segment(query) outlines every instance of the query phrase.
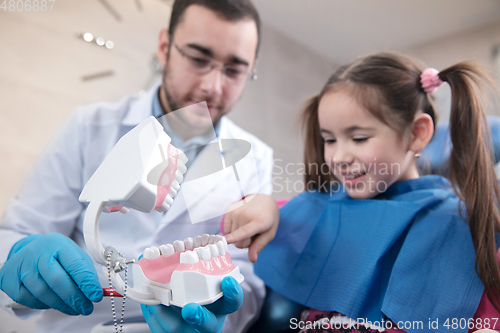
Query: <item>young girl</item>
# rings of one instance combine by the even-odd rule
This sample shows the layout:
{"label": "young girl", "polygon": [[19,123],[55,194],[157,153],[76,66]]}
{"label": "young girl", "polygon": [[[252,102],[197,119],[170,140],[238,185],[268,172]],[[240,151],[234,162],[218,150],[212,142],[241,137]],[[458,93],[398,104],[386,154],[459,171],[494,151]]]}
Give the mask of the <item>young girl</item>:
{"label": "young girl", "polygon": [[[400,55],[384,53],[366,57],[338,69],[330,78],[320,94],[311,99],[304,110],[303,119],[306,137],[305,158],[308,174],[305,179],[308,190],[285,205],[280,212],[280,224],[276,238],[260,254],[254,269],[269,287],[290,299],[311,308],[303,315],[302,322],[290,322],[291,326],[321,331],[352,332],[401,329],[407,332],[448,331],[464,332],[493,327],[500,316],[496,311],[496,318],[479,318],[476,311],[499,309],[499,300],[500,282],[496,237],[500,227],[499,202],[500,189],[493,168],[486,118],[478,95],[488,78],[482,71],[470,63],[459,63],[440,72],[433,69],[422,70],[412,61]],[[432,137],[436,120],[436,114],[430,94],[444,81],[450,85],[452,93],[450,128],[453,147],[449,167],[449,181],[441,176],[419,176],[416,160]]]}

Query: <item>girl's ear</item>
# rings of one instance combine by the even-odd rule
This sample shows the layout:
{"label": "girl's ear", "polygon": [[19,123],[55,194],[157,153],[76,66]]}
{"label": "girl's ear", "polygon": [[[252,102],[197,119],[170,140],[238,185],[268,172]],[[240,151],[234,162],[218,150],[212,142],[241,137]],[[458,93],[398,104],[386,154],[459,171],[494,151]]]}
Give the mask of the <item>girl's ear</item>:
{"label": "girl's ear", "polygon": [[424,149],[431,139],[433,135],[434,131],[434,126],[433,121],[430,115],[425,113],[421,113],[416,115],[412,125],[411,139],[411,143],[409,149],[414,152],[417,153]]}

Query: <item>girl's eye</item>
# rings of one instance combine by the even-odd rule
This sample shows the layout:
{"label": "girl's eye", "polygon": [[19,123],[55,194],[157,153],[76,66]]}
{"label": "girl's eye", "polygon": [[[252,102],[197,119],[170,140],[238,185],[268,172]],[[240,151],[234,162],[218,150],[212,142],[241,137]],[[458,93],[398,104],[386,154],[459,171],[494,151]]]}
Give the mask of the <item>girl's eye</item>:
{"label": "girl's eye", "polygon": [[327,144],[332,144],[336,142],[336,140],[334,139],[323,139],[324,143]]}
{"label": "girl's eye", "polygon": [[361,138],[354,138],[353,141],[357,143],[362,143],[367,141],[368,139],[368,137],[365,137]]}

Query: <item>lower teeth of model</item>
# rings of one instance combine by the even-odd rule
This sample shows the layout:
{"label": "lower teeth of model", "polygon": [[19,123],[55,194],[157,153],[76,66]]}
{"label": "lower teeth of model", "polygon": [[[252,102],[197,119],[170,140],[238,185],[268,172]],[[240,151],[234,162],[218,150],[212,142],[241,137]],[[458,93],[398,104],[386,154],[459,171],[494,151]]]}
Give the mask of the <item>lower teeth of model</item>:
{"label": "lower teeth of model", "polygon": [[169,257],[176,252],[180,252],[180,263],[197,263],[200,259],[206,261],[210,260],[212,256],[216,258],[220,255],[225,256],[227,249],[227,243],[224,237],[217,235],[213,235],[204,234],[204,235],[195,237],[194,239],[190,237],[182,241],[177,240],[172,243],[174,244],[166,244],[158,247],[154,246],[146,248],[143,255],[145,259],[156,259],[161,256],[165,257]]}

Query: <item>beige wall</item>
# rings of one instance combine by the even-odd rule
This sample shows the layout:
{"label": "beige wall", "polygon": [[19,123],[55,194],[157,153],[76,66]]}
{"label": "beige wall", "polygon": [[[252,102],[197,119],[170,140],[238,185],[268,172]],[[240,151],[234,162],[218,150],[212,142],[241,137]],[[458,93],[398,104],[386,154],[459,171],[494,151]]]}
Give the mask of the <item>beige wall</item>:
{"label": "beige wall", "polygon": [[[471,60],[476,61],[486,68],[498,83],[500,83],[500,60],[493,60],[493,49],[500,44],[500,21],[463,33],[449,36],[445,38],[436,39],[434,41],[403,50],[402,52],[412,55],[423,61],[425,65],[441,70],[460,61]],[[440,122],[448,121],[450,109],[450,89],[446,84],[436,92],[437,105],[440,111]],[[498,94],[491,96],[491,105],[487,107],[488,114],[500,115],[500,106]]]}
{"label": "beige wall", "polygon": [[[0,11],[0,202],[0,214],[4,211],[9,197],[20,190],[24,179],[54,132],[75,107],[101,100],[114,101],[126,94],[138,92],[148,80],[150,73],[150,60],[155,51],[158,33],[168,20],[170,7],[158,1],[149,1],[140,13],[132,0],[118,6],[113,2],[121,16],[121,21],[115,20],[98,1],[57,1],[53,6],[52,12]],[[75,38],[75,30],[87,31],[115,42],[115,48],[111,50]],[[84,82],[81,76],[112,70],[114,75]]]}
{"label": "beige wall", "polygon": [[492,50],[494,46],[500,44],[500,22],[499,22],[471,30],[467,32],[435,40],[431,42],[409,48],[402,51],[409,52],[425,62],[429,66],[439,69],[443,69],[457,62],[465,60],[475,60],[491,67],[492,63]]}
{"label": "beige wall", "polygon": [[[279,198],[289,198],[301,190],[302,176],[297,174],[297,163],[303,161],[302,144],[299,138],[298,115],[305,100],[314,94],[318,93],[336,66],[332,61],[313,52],[309,49],[270,27],[266,25],[263,32],[263,43],[258,65],[258,80],[249,83],[240,104],[233,111],[229,116],[239,125],[257,136],[274,149],[275,164],[274,187],[274,197]],[[289,163],[293,163],[288,168],[289,172],[285,172],[285,166]]]}

